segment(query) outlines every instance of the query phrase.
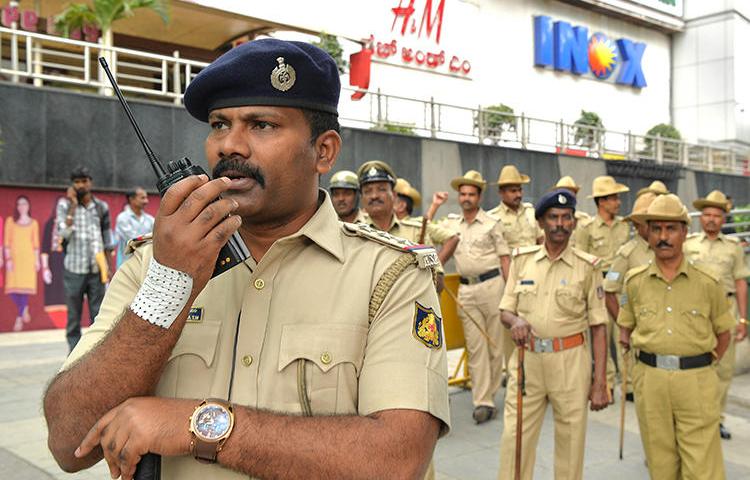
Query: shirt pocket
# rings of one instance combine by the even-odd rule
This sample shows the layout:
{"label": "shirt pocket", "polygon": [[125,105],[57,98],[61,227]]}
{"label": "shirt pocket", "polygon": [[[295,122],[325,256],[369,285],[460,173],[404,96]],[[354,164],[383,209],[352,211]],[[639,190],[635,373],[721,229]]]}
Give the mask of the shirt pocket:
{"label": "shirt pocket", "polygon": [[643,334],[650,334],[656,332],[658,329],[656,318],[657,314],[657,308],[652,305],[641,305],[635,307],[636,325],[636,329]]}
{"label": "shirt pocket", "polygon": [[555,290],[555,298],[557,306],[564,315],[573,317],[577,320],[584,316],[586,304],[582,287],[577,285],[567,285],[559,287]]}
{"label": "shirt pocket", "polygon": [[[278,366],[278,371],[294,368],[297,373],[297,392],[299,396],[304,385],[313,414],[357,413],[358,379],[363,361],[368,329],[362,326],[339,324],[288,324],[283,325]],[[304,377],[299,370],[300,361],[304,366]]]}
{"label": "shirt pocket", "polygon": [[509,223],[503,222],[503,234],[505,239],[508,244],[515,244],[519,241],[520,237],[520,233],[515,223]]}
{"label": "shirt pocket", "polygon": [[210,390],[214,382],[214,365],[217,347],[221,330],[221,323],[187,323],[170,355],[159,385],[158,394],[182,398],[201,398],[210,396]]}
{"label": "shirt pocket", "polygon": [[608,244],[607,246],[606,236],[601,235],[595,235],[591,237],[591,254],[601,257],[606,257]]}
{"label": "shirt pocket", "polygon": [[[682,306],[681,311],[682,320],[685,322],[688,329],[688,335],[698,341],[711,335],[711,321],[709,317],[708,312],[705,307],[697,305],[691,305]],[[694,338],[696,337],[703,337],[701,338]]]}
{"label": "shirt pocket", "polygon": [[536,302],[538,301],[537,294],[538,289],[536,285],[516,285],[515,292],[517,296],[517,312],[522,316],[524,316],[533,310]]}
{"label": "shirt pocket", "polygon": [[484,254],[489,251],[493,250],[493,242],[491,237],[488,232],[481,232],[479,236],[472,240],[470,250],[469,248],[469,253],[473,255],[480,256]]}

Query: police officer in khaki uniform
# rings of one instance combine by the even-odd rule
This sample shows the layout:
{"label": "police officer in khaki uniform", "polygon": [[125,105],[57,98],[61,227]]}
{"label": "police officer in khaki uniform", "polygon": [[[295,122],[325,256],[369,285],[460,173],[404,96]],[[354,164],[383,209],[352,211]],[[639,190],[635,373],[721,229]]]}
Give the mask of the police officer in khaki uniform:
{"label": "police officer in khaki uniform", "polygon": [[396,199],[394,203],[394,213],[399,220],[408,219],[412,219],[413,209],[421,207],[422,196],[405,178],[398,178],[393,190],[396,194]]}
{"label": "police officer in khaki uniform", "polygon": [[725,478],[719,434],[720,406],[718,396],[718,375],[711,363],[724,355],[730,340],[730,332],[735,326],[721,283],[707,270],[687,260],[682,249],[688,230],[689,218],[687,210],[676,195],[659,195],[643,214],[632,215],[635,221],[648,223],[649,244],[655,255],[654,262],[630,271],[626,279],[618,320],[620,327],[620,341],[625,348],[632,347],[638,359],[633,371],[636,409],[650,477],[661,480],[693,479],[718,480]]}
{"label": "police officer in khaki uniform", "polygon": [[[581,187],[577,185],[574,179],[570,176],[562,176],[552,189],[561,188],[567,189],[577,197],[577,195]],[[580,228],[591,220],[591,216],[585,212],[577,209],[575,212],[576,225],[570,239],[571,246],[575,246],[575,240],[578,229]]]}
{"label": "police officer in khaki uniform", "polygon": [[[629,270],[646,264],[653,259],[653,253],[648,244],[648,224],[633,221],[632,215],[644,213],[656,197],[653,193],[647,192],[637,198],[633,205],[632,214],[625,219],[632,221],[636,235],[617,250],[611,266],[607,272],[603,284],[605,295],[605,301],[610,318],[617,318],[619,311],[619,302],[618,297],[622,292],[625,276]],[[626,388],[626,397],[627,401],[633,401],[632,384],[632,368],[627,371]],[[629,365],[633,365],[633,357],[632,352],[622,353]]]}
{"label": "police officer in khaki uniform", "polygon": [[510,251],[504,238],[502,224],[495,218],[490,216],[480,207],[482,194],[486,186],[486,182],[478,171],[470,170],[466,174],[451,181],[451,187],[458,192],[458,199],[463,215],[451,215],[443,222],[447,227],[459,233],[461,240],[454,253],[457,271],[461,277],[457,298],[461,304],[458,313],[463,325],[466,346],[469,352],[468,363],[472,386],[473,418],[479,424],[494,418],[497,412],[494,401],[495,394],[500,387],[503,363],[502,348],[502,326],[497,305],[502,294],[510,263]]}
{"label": "police officer in khaki uniform", "polygon": [[329,185],[329,191],[334,208],[340,220],[344,222],[355,223],[361,216],[359,206],[359,188],[358,179],[356,173],[346,170],[342,170],[332,175]]}
{"label": "police officer in khaki uniform", "polygon": [[[422,221],[407,219],[400,220],[394,213],[394,204],[396,197],[394,190],[396,183],[396,175],[388,164],[378,160],[374,160],[363,163],[358,170],[358,174],[363,205],[367,215],[364,223],[394,236],[403,238],[418,243],[422,228]],[[439,255],[442,264],[452,254],[459,240],[458,236],[454,232],[428,222],[423,243],[432,246],[438,245],[442,246]]]}
{"label": "police officer in khaki uniform", "polygon": [[[515,248],[506,288],[500,304],[503,322],[510,330],[513,340],[519,347],[527,349],[524,362],[525,394],[523,398],[523,425],[521,479],[533,479],[536,446],[548,404],[552,405],[555,422],[555,479],[582,479],[588,402],[593,410],[605,408],[608,403],[605,372],[607,314],[605,310],[599,259],[570,246],[568,241],[575,223],[574,214],[576,199],[568,190],[558,189],[544,195],[536,205],[536,215],[545,233],[544,245]],[[516,395],[519,388],[517,374],[518,349],[514,349],[510,364],[510,376],[506,395],[503,432],[501,442],[499,480],[512,479],[515,468],[515,437],[517,417]],[[592,360],[585,333],[590,329],[594,355],[594,375],[592,384]]]}
{"label": "police officer in khaki uniform", "polygon": [[[522,201],[523,195],[523,186],[531,181],[529,175],[521,174],[514,165],[507,165],[502,168],[497,181],[501,203],[494,208],[488,211],[489,215],[499,218],[502,223],[505,238],[510,249],[535,245],[542,242],[544,233],[534,217],[534,208],[532,204]],[[507,330],[503,329],[503,350],[504,362],[507,368],[513,348],[513,343]]]}
{"label": "police officer in khaki uniform", "polygon": [[[434,249],[413,249],[408,243],[380,232],[339,221],[327,193],[318,188],[319,178],[333,167],[341,146],[336,113],[340,88],[335,62],[327,53],[307,43],[264,39],[237,46],[204,69],[190,84],[184,97],[187,111],[211,125],[205,152],[215,180],[193,175],[172,186],[162,200],[152,242],[140,246],[114,277],[94,326],[84,336],[46,392],[44,404],[53,454],[66,471],[81,470],[105,457],[113,477],[130,478],[139,459],[146,451],[162,455],[161,478],[167,480],[286,478],[417,478],[426,470],[437,436],[448,429],[447,371],[439,308],[429,265],[436,264]],[[244,262],[210,279],[220,249],[237,230],[251,255]]]}
{"label": "police officer in khaki uniform", "polygon": [[684,245],[684,251],[688,258],[710,269],[720,280],[727,294],[731,309],[738,324],[735,330],[726,353],[718,365],[720,403],[722,411],[722,421],[720,425],[720,436],[725,439],[731,439],[731,434],[723,423],[723,411],[726,405],[727,395],[734,373],[735,353],[735,342],[741,342],[747,335],[747,278],[750,274],[745,262],[744,253],[738,238],[724,235],[721,230],[730,207],[726,197],[720,190],[714,190],[705,197],[694,201],[692,206],[701,211],[700,221],[703,231],[689,235]]}
{"label": "police officer in khaki uniform", "polygon": [[[620,194],[630,191],[627,186],[617,183],[612,176],[600,176],[594,179],[592,188],[593,194],[588,197],[593,198],[597,207],[597,214],[593,219],[577,231],[576,247],[602,259],[602,272],[606,273],[611,266],[616,252],[629,238],[629,226],[622,217],[617,215],[621,204]],[[611,392],[615,384],[616,367],[611,355],[607,359],[607,380]],[[608,344],[617,343],[617,336],[615,332],[615,318],[610,316],[610,323],[608,327]],[[617,346],[617,354],[618,364],[622,366],[622,353]]]}

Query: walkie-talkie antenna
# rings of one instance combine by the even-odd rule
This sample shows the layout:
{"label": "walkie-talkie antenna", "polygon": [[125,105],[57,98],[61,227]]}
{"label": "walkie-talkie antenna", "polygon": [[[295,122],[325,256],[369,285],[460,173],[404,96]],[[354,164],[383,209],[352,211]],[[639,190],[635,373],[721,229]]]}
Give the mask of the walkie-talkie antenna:
{"label": "walkie-talkie antenna", "polygon": [[124,109],[129,120],[135,131],[137,136],[141,143],[148,159],[158,178],[162,178],[167,175],[166,171],[148,144],[136,122],[132,112],[123,96],[121,91],[114,78],[104,57],[99,57],[99,62],[108,78],[116,94]]}

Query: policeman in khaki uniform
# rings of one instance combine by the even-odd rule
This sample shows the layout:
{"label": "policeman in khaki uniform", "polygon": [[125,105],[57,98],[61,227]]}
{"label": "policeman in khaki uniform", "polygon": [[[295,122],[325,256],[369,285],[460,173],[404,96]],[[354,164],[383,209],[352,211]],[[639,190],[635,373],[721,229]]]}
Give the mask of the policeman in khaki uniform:
{"label": "policeman in khaki uniform", "polygon": [[[621,202],[619,195],[630,191],[627,186],[617,183],[612,176],[600,176],[594,179],[592,188],[593,194],[587,198],[594,198],[597,208],[597,213],[593,219],[577,231],[575,242],[576,247],[602,259],[601,271],[605,274],[611,266],[618,249],[629,240],[629,227],[627,223],[622,217],[617,215]],[[607,359],[607,377],[608,385],[611,391],[615,384],[616,367],[611,355]],[[610,316],[607,338],[617,344],[617,336],[614,332],[615,318]],[[622,366],[622,353],[618,346],[617,353],[618,364]]]}
{"label": "policeman in khaki uniform", "polygon": [[[501,200],[500,204],[486,213],[500,219],[508,246],[512,249],[536,245],[542,241],[544,233],[535,219],[534,208],[531,203],[523,202],[523,186],[531,181],[530,176],[520,173],[515,165],[506,165],[501,170],[497,183]],[[513,348],[513,343],[507,331],[503,329],[503,350],[504,362],[507,368]]]}
{"label": "policeman in khaki uniform", "polygon": [[[235,47],[199,73],[185,92],[187,112],[212,126],[204,146],[214,180],[192,175],[171,187],[162,199],[152,242],[135,245],[135,254],[116,273],[94,326],[85,334],[45,394],[44,405],[53,455],[66,471],[81,470],[105,457],[113,477],[131,478],[141,456],[149,452],[161,455],[162,480],[220,480],[256,478],[419,478],[427,468],[438,433],[448,431],[447,369],[439,306],[432,279],[435,252],[362,226],[339,222],[328,194],[318,188],[319,178],[333,168],[341,145],[336,114],[340,89],[336,64],[328,54],[309,43],[262,39]],[[244,262],[210,279],[220,249],[236,230],[251,253]]]}
{"label": "policeman in khaki uniform", "polygon": [[[510,330],[515,344],[527,349],[524,362],[525,394],[523,398],[523,426],[521,479],[533,479],[536,446],[548,403],[552,405],[555,423],[554,473],[556,479],[581,479],[583,475],[584,444],[587,425],[587,403],[593,411],[605,408],[608,404],[605,369],[607,319],[598,258],[570,246],[568,242],[574,223],[575,197],[568,190],[558,189],[543,195],[536,207],[536,215],[545,232],[544,245],[515,248],[505,291],[500,304],[503,322]],[[506,393],[503,432],[501,442],[499,480],[512,480],[515,467],[515,436],[517,417],[516,403],[518,384],[517,371],[518,349],[514,349],[510,364],[510,376]],[[592,360],[585,333],[590,328],[594,355],[594,376],[592,384]]]}
{"label": "policeman in khaki uniform", "polygon": [[689,220],[688,212],[676,195],[659,195],[644,213],[631,216],[636,222],[648,222],[649,245],[654,252],[654,261],[628,272],[618,318],[620,340],[624,348],[633,347],[638,360],[633,370],[635,401],[642,441],[651,478],[662,480],[692,479],[699,480],[720,480],[725,478],[719,432],[720,409],[717,372],[712,363],[724,355],[730,340],[730,332],[735,325],[722,285],[709,271],[688,260],[683,253],[683,243],[687,235]]}
{"label": "policeman in khaki uniform", "polygon": [[[553,188],[554,189],[563,188],[573,193],[576,197],[581,187],[577,185],[574,179],[570,176],[562,176]],[[578,210],[575,211],[576,226],[574,229],[570,239],[571,246],[575,246],[576,231],[591,220],[591,216],[585,212]]]}
{"label": "policeman in khaki uniform", "polygon": [[342,170],[337,172],[331,177],[329,185],[329,191],[334,208],[341,221],[353,223],[362,215],[358,207],[359,203],[359,188],[358,179],[356,173],[346,170]]}
{"label": "policeman in khaki uniform", "polygon": [[[727,294],[733,315],[738,322],[737,326],[726,353],[718,365],[719,385],[719,395],[722,414],[726,404],[728,390],[734,374],[735,352],[735,341],[742,341],[747,335],[747,278],[750,274],[745,262],[744,253],[738,238],[724,235],[721,230],[730,207],[726,197],[721,191],[714,190],[705,197],[694,201],[692,206],[701,211],[700,220],[703,232],[690,234],[684,245],[684,251],[688,258],[712,270],[721,281]],[[720,428],[721,438],[730,439],[731,434],[721,421]]]}
{"label": "policeman in khaki uniform", "polygon": [[[396,200],[394,204],[394,212],[399,220],[408,219],[413,219],[412,214],[415,207],[417,208],[421,207],[422,198],[420,193],[404,178],[398,178],[393,189],[396,194]],[[421,221],[421,217],[417,220]]]}
{"label": "policeman in khaki uniform", "polygon": [[500,386],[502,375],[502,326],[497,305],[502,294],[510,263],[510,251],[504,238],[502,224],[480,208],[481,196],[486,186],[486,182],[478,171],[471,170],[451,181],[451,187],[459,193],[458,201],[463,211],[463,215],[450,215],[443,224],[460,235],[461,240],[454,253],[457,271],[461,275],[458,298],[463,308],[459,308],[458,313],[463,325],[466,346],[469,352],[468,363],[472,383],[473,417],[478,424],[483,423],[496,416],[494,397]]}
{"label": "policeman in khaki uniform", "polygon": [[[625,276],[629,270],[646,264],[653,259],[653,253],[648,244],[648,224],[633,221],[632,215],[644,213],[656,197],[653,193],[647,192],[637,198],[633,205],[632,214],[625,219],[633,222],[636,233],[634,237],[618,249],[611,266],[607,272],[603,282],[605,293],[605,301],[610,318],[617,318],[619,311],[619,302],[618,297],[622,292]],[[626,383],[626,397],[627,401],[633,401],[632,384],[632,369],[628,369]],[[628,365],[633,365],[633,359],[632,352],[621,354],[627,357]]]}
{"label": "policeman in khaki uniform", "polygon": [[[423,221],[407,218],[399,220],[394,211],[396,175],[389,165],[379,160],[374,160],[363,163],[358,170],[358,174],[363,205],[367,215],[363,223],[371,227],[408,240],[412,242],[419,242]],[[425,237],[423,243],[431,246],[442,245],[439,255],[442,264],[451,255],[459,240],[455,232],[428,222]]]}

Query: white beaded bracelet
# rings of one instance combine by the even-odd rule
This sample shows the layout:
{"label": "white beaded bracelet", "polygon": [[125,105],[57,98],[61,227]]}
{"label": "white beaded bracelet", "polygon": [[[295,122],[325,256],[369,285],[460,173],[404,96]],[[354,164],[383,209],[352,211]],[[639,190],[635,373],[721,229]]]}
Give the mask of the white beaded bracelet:
{"label": "white beaded bracelet", "polygon": [[176,319],[189,299],[192,289],[193,281],[191,276],[185,273],[160,264],[152,257],[144,282],[130,306],[131,310],[141,318],[161,328],[168,329]]}

